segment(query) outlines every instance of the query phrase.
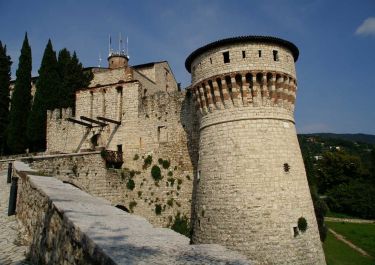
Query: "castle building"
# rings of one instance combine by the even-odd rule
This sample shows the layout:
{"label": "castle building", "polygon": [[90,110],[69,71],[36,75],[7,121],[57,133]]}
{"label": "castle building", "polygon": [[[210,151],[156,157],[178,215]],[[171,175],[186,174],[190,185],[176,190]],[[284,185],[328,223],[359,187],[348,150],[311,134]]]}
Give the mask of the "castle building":
{"label": "castle building", "polygon": [[[138,196],[132,191],[108,183],[92,195],[105,197],[115,204],[121,201],[125,206],[134,201],[134,212],[145,217],[154,225],[166,227],[175,215],[190,216],[193,228],[192,243],[217,243],[243,253],[256,264],[326,264],[320,240],[302,157],[297,138],[293,115],[297,88],[295,66],[299,53],[298,48],[290,42],[275,37],[246,36],[217,41],[197,49],[186,59],[185,66],[192,75],[192,85],[182,92],[167,61],[155,62],[133,66],[129,65],[127,54],[121,53],[111,53],[108,58],[108,68],[91,68],[94,77],[89,86],[76,91],[76,105],[74,113],[72,109],[56,109],[47,113],[47,153],[74,153],[87,151],[102,150],[116,154],[114,158],[120,166],[140,171],[136,178]],[[168,160],[174,169],[165,169],[164,175],[173,176],[163,185],[148,179],[151,171],[137,157],[153,156],[153,164],[163,159]],[[95,175],[88,167],[83,189],[90,192],[98,182],[93,181],[105,177]],[[165,205],[156,215],[155,203]],[[75,179],[77,185],[85,178],[83,174]],[[174,178],[179,182],[178,186],[173,186]],[[112,196],[117,189],[117,197]]]}
{"label": "castle building", "polygon": [[[325,264],[325,260],[298,140],[293,116],[297,87],[295,66],[299,53],[298,48],[290,42],[278,38],[258,36],[245,36],[216,41],[194,51],[186,60],[185,65],[192,77],[191,91],[194,97],[199,118],[199,157],[198,161],[192,243],[218,243],[245,254],[257,264]],[[297,224],[307,222],[307,229]]]}

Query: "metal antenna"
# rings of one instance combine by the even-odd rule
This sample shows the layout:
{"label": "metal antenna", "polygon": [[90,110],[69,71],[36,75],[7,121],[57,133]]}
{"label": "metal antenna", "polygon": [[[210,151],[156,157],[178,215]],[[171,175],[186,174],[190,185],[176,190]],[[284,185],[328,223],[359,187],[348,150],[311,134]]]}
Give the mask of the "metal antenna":
{"label": "metal antenna", "polygon": [[111,55],[111,51],[112,53],[111,46],[111,35],[109,35],[109,46],[108,53],[110,57]]}
{"label": "metal antenna", "polygon": [[128,37],[127,35],[126,42],[126,55],[128,58],[129,59],[128,45]]}
{"label": "metal antenna", "polygon": [[121,51],[121,31],[119,34],[119,48],[118,52],[120,55]]}

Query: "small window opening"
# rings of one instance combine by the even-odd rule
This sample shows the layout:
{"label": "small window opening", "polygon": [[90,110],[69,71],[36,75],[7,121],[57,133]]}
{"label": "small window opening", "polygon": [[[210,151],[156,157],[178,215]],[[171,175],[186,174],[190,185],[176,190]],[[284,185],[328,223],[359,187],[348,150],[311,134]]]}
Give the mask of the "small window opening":
{"label": "small window opening", "polygon": [[229,51],[225,52],[223,52],[223,55],[224,63],[230,63]]}
{"label": "small window opening", "polygon": [[117,152],[122,153],[123,149],[122,151],[122,145],[117,145]]}
{"label": "small window opening", "polygon": [[279,61],[278,51],[277,50],[273,50],[273,57],[274,61]]}
{"label": "small window opening", "polygon": [[283,167],[284,165],[284,170],[285,172],[289,172],[290,170],[290,165],[288,163],[284,163]]}
{"label": "small window opening", "polygon": [[210,64],[212,64],[212,58],[210,58]]}
{"label": "small window opening", "polygon": [[299,234],[298,229],[295,225],[295,227],[293,227],[293,231],[294,237],[297,237]]}
{"label": "small window opening", "polygon": [[261,57],[262,55],[262,51],[260,50],[258,50],[258,56]]}
{"label": "small window opening", "polygon": [[242,58],[246,58],[246,51],[242,51]]}

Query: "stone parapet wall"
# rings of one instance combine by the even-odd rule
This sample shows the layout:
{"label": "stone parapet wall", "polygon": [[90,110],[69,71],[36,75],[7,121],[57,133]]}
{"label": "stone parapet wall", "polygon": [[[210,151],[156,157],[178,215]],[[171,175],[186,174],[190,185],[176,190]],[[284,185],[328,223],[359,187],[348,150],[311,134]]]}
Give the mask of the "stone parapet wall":
{"label": "stone parapet wall", "polygon": [[17,217],[27,234],[26,240],[31,244],[29,256],[32,262],[36,264],[155,264],[251,264],[241,254],[228,250],[218,245],[189,245],[189,239],[168,229],[153,228],[144,218],[126,213],[110,205],[108,201],[96,198],[72,186],[51,177],[37,176],[25,164],[17,163],[16,168],[19,178],[19,193],[17,205]]}
{"label": "stone parapet wall", "polygon": [[[203,53],[193,60],[191,67],[192,69],[192,86],[203,80],[216,75],[239,71],[280,71],[286,74],[295,77],[296,75],[293,55],[290,50],[280,45],[263,43],[240,43],[238,44],[224,45],[220,47],[212,49]],[[224,63],[223,52],[229,52],[229,63]],[[274,60],[273,52],[274,50],[278,51],[278,60]],[[261,51],[261,55],[259,57],[259,51]],[[243,58],[243,50],[245,53]]]}
{"label": "stone parapet wall", "polygon": [[[163,151],[151,153],[152,159],[152,163],[145,168],[144,161],[148,154],[140,155],[138,159],[133,161],[132,167],[125,169],[107,169],[106,164],[99,152],[50,155],[21,159],[41,174],[54,176],[63,181],[69,183],[94,196],[103,198],[111,202],[112,205],[121,205],[127,208],[128,210],[144,217],[155,226],[162,227],[171,227],[177,215],[180,215],[189,221],[192,201],[193,170],[191,165],[185,163],[188,159],[179,160],[181,155],[175,145],[168,145],[163,148]],[[156,182],[151,175],[151,170],[153,165],[157,165],[161,170],[162,179]],[[166,169],[158,162],[159,158],[170,161],[170,166]],[[158,215],[155,210],[158,204],[161,208],[161,212]],[[134,182],[134,187],[130,189],[129,182]]]}

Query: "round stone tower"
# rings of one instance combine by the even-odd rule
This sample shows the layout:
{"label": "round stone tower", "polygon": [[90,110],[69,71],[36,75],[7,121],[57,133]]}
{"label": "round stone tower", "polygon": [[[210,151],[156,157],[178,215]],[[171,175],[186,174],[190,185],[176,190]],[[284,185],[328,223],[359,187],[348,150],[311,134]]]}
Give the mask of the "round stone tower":
{"label": "round stone tower", "polygon": [[[193,218],[193,243],[214,243],[221,244],[243,253],[256,264],[326,264],[319,236],[318,229],[296,132],[293,115],[297,88],[295,66],[299,53],[298,48],[290,42],[275,37],[253,36],[245,36],[225,39],[211,43],[196,50],[186,59],[185,66],[192,75],[192,84],[190,90],[195,100],[200,124],[199,159],[195,184],[195,202]],[[304,232],[303,226],[298,226],[298,221],[307,220],[307,228]]]}
{"label": "round stone tower", "polygon": [[108,59],[108,67],[111,69],[113,69],[127,67],[129,59],[127,55],[123,53],[112,53],[108,56],[107,61]]}

